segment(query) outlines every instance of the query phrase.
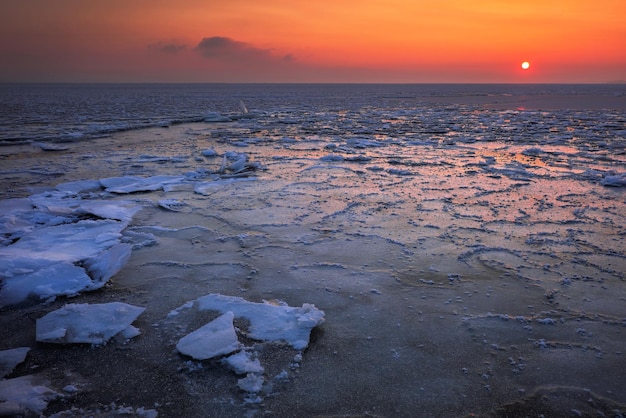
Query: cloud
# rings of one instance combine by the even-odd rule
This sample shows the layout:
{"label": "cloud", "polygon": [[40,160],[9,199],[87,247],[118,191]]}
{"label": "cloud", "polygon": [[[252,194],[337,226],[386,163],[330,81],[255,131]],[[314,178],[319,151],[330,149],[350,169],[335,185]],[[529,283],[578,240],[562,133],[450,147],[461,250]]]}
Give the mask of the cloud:
{"label": "cloud", "polygon": [[203,38],[194,49],[206,58],[227,61],[232,61],[239,62],[243,61],[254,62],[267,62],[290,61],[294,58],[289,54],[283,57],[273,55],[271,50],[258,48],[248,43],[237,41],[227,37],[217,36]]}
{"label": "cloud", "polygon": [[176,54],[183,51],[183,50],[187,49],[187,45],[179,43],[173,42],[159,42],[152,44],[148,45],[148,49],[151,51],[156,51],[161,53],[170,54]]}

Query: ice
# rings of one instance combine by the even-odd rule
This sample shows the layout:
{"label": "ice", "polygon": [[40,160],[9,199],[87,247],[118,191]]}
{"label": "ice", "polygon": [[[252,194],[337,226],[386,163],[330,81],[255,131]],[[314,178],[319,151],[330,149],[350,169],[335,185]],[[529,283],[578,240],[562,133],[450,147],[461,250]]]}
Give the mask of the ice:
{"label": "ice", "polygon": [[122,268],[126,264],[130,257],[132,252],[132,246],[128,244],[116,244],[108,249],[92,257],[85,259],[83,263],[90,276],[95,281],[91,288],[98,288],[102,286]]}
{"label": "ice", "polygon": [[20,347],[18,348],[4,350],[0,351],[0,379],[8,375],[17,365],[21,363],[25,360],[26,356],[30,350],[30,347]]}
{"label": "ice", "polygon": [[239,388],[247,392],[252,393],[256,393],[261,391],[263,386],[264,380],[263,376],[253,373],[249,373],[247,376],[238,380],[238,384]]}
{"label": "ice", "polygon": [[234,316],[247,319],[250,323],[247,335],[256,340],[279,342],[284,341],[295,349],[300,350],[308,346],[311,330],[324,322],[324,312],[318,309],[314,305],[305,303],[301,308],[287,306],[283,304],[261,303],[250,302],[240,297],[225,296],[220,294],[210,294],[196,299],[194,306],[199,310],[212,310],[222,312],[233,312]]}
{"label": "ice", "polygon": [[185,177],[179,176],[175,176],[159,175],[145,178],[128,176],[120,177],[116,177],[101,179],[100,183],[104,186],[106,191],[113,193],[124,194],[149,191],[162,190],[165,185],[176,183],[183,181]]}
{"label": "ice", "polygon": [[83,220],[79,222],[40,228],[26,235],[10,246],[0,247],[0,259],[15,260],[21,259],[30,260],[47,260],[51,262],[76,262],[95,255],[109,248],[117,243],[121,236],[121,231],[126,227],[126,223],[113,220]]}
{"label": "ice", "polygon": [[26,274],[16,274],[12,277],[5,278],[3,287],[0,290],[0,307],[17,304],[24,301],[30,297],[35,297],[39,299],[46,299],[50,297],[62,295],[67,296],[74,296],[80,292],[91,288],[94,284],[83,268],[79,267],[67,262],[59,262]]}
{"label": "ice", "polygon": [[215,150],[211,148],[212,149],[203,150],[201,153],[202,156],[207,157],[213,157],[217,156],[217,152]]}
{"label": "ice", "polygon": [[39,376],[35,375],[28,375],[0,381],[0,416],[30,416],[33,414],[41,414],[51,400],[58,398],[59,394],[46,386],[44,386],[49,384],[46,380]]}
{"label": "ice", "polygon": [[[2,286],[5,296],[13,283],[26,297],[46,299],[46,306],[19,305],[2,308],[2,349],[27,345],[35,332],[35,319],[68,303],[57,295],[74,295],[111,281],[102,291],[76,296],[75,303],[118,301],[146,307],[146,312],[113,339],[131,338],[142,328],[141,338],[125,347],[54,349],[43,343],[10,376],[36,369],[53,381],[52,389],[63,388],[64,402],[42,412],[86,416],[137,412],[136,405],[154,406],[163,416],[251,416],[270,412],[278,416],[335,414],[411,416],[417,403],[427,416],[487,415],[512,404],[547,416],[568,414],[573,409],[587,415],[624,411],[623,379],[615,365],[623,363],[624,289],[624,111],[527,110],[533,95],[470,95],[438,85],[425,97],[407,86],[377,86],[372,94],[344,95],[341,86],[332,86],[330,95],[308,94],[301,87],[282,95],[280,86],[260,87],[213,102],[224,86],[213,89],[192,112],[198,122],[177,124],[162,116],[169,128],[139,130],[71,143],[71,153],[2,147],[2,197],[21,197],[37,191],[31,198],[0,202],[0,249],[5,250],[45,233],[50,254],[58,247],[63,255],[59,261],[42,249],[22,257],[14,250],[0,260]],[[223,313],[234,315],[227,325],[235,351],[205,361],[170,351],[186,335]],[[75,243],[77,252],[104,239],[107,245],[71,257],[53,226],[73,237],[85,221],[120,223],[120,228]],[[254,119],[228,118],[224,124],[202,122],[207,109],[235,108],[241,97],[253,107],[272,107]],[[306,302],[324,309],[324,315],[303,315],[304,328],[293,311]],[[202,313],[183,303],[209,293],[216,295]],[[549,388],[585,388],[589,393],[537,392],[537,382]],[[586,406],[575,403],[558,412],[543,409],[558,400],[563,403],[579,397]],[[253,160],[268,168],[249,182],[240,178],[258,167]],[[71,282],[61,269],[79,272],[84,281]],[[126,406],[105,406],[122,395]],[[569,93],[561,98],[567,106],[576,98]],[[201,339],[216,342],[217,330]],[[309,328],[328,318],[321,330]],[[397,394],[386,396],[391,383]],[[83,388],[98,397],[82,395]]]}
{"label": "ice", "polygon": [[[41,299],[59,295],[72,296],[82,291],[97,289],[103,285],[128,261],[132,247],[120,243],[122,230],[126,228],[127,222],[110,219],[76,221],[70,213],[66,213],[67,217],[56,217],[53,225],[43,226],[30,220],[27,215],[22,215],[23,222],[18,222],[20,233],[17,240],[0,248],[0,277],[2,284],[0,291],[0,307],[19,303],[31,296]],[[123,202],[119,205],[111,204],[102,205],[99,201],[95,201],[90,206],[96,212],[102,210],[101,215],[130,220],[137,208]],[[39,195],[40,203],[50,203]],[[34,218],[43,219],[50,223],[51,218]],[[52,201],[56,202],[57,196],[53,194]],[[58,206],[54,205],[56,209],[69,206]],[[77,264],[83,263],[84,267]]]}
{"label": "ice", "polygon": [[263,367],[258,359],[259,358],[254,358],[253,353],[247,350],[242,350],[237,353],[227,357],[222,360],[223,363],[233,370],[236,374],[240,374],[255,373],[261,374],[265,371]]}
{"label": "ice", "polygon": [[63,192],[67,192],[75,194],[100,191],[102,189],[102,185],[100,181],[94,180],[79,180],[58,184],[56,187],[56,189]]}
{"label": "ice", "polygon": [[206,360],[215,357],[231,353],[241,348],[241,345],[238,340],[233,323],[234,316],[232,312],[227,312],[219,317],[193,332],[180,339],[176,346],[180,352],[197,360]]}
{"label": "ice", "polygon": [[174,199],[162,199],[157,202],[159,206],[165,209],[170,210],[176,212],[183,210],[183,208],[188,205],[184,202]]}
{"label": "ice", "polygon": [[[49,313],[36,321],[36,338],[38,342],[56,343],[60,344],[75,343],[104,344],[112,337],[127,330],[131,325],[131,323],[146,309],[119,302],[113,302],[102,304],[68,304],[61,308]],[[131,330],[128,335],[136,335],[135,331]]]}
{"label": "ice", "polygon": [[622,187],[626,186],[626,172],[622,173],[621,173],[613,175],[609,175],[604,178],[601,182],[601,184],[605,186],[618,187]]}
{"label": "ice", "polygon": [[119,220],[125,222],[130,222],[135,214],[140,211],[142,207],[133,202],[125,201],[114,201],[92,200],[81,202],[79,207],[83,212],[95,215],[101,218]]}

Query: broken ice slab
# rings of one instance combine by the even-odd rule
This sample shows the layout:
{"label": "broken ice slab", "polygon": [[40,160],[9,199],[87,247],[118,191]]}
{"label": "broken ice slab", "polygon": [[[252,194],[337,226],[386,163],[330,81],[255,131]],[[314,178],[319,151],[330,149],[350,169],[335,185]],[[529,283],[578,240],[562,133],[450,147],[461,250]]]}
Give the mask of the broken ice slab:
{"label": "broken ice slab", "polygon": [[111,220],[84,220],[79,222],[39,228],[30,233],[26,234],[13,244],[5,247],[0,247],[0,260],[15,261],[19,259],[26,260],[47,260],[51,262],[76,262],[95,255],[117,243],[121,237],[121,231],[126,227],[127,223]]}
{"label": "broken ice slab", "polygon": [[233,323],[234,316],[232,312],[227,312],[219,317],[193,332],[180,339],[176,346],[178,351],[197,360],[206,360],[215,357],[232,353],[242,347],[238,340]]}
{"label": "broken ice slab", "polygon": [[50,383],[38,375],[27,375],[11,379],[0,380],[0,416],[38,416],[48,405],[50,401],[59,397],[59,394],[46,386]]}
{"label": "broken ice slab", "polygon": [[195,300],[194,305],[198,310],[211,310],[221,312],[232,312],[235,317],[246,318],[250,324],[248,329],[247,336],[256,340],[277,342],[282,340],[290,345],[295,349],[302,350],[308,346],[311,330],[324,322],[324,312],[318,309],[314,305],[306,303],[301,307],[291,307],[281,303],[273,304],[268,302],[260,303],[251,302],[239,297],[233,297],[216,294],[209,294]]}
{"label": "broken ice slab", "polygon": [[[34,297],[40,299],[46,299],[55,296],[73,296],[84,290],[91,288],[94,284],[83,268],[74,265],[66,262],[52,263],[43,268],[23,274],[16,274],[3,280],[3,285],[0,289],[0,307],[18,304],[26,300],[30,297]],[[28,266],[24,265],[27,269],[32,268],[32,264]]]}
{"label": "broken ice slab", "polygon": [[90,289],[96,289],[101,287],[112,277],[126,264],[130,257],[132,252],[132,246],[129,244],[117,244],[96,255],[84,260],[84,265],[86,270],[94,281]]}
{"label": "broken ice slab", "polygon": [[30,351],[30,347],[19,347],[12,349],[4,350],[0,351],[0,379],[1,379],[8,375],[16,366],[24,361],[28,352]]}
{"label": "broken ice slab", "polygon": [[38,342],[59,343],[79,343],[102,344],[121,332],[125,337],[137,335],[137,330],[130,324],[146,309],[119,302],[113,302],[104,304],[69,304],[44,316],[36,321],[36,338]]}
{"label": "broken ice slab", "polygon": [[138,192],[162,190],[165,185],[184,181],[184,177],[178,176],[159,175],[145,178],[126,176],[101,179],[100,182],[105,188],[107,192],[122,194]]}

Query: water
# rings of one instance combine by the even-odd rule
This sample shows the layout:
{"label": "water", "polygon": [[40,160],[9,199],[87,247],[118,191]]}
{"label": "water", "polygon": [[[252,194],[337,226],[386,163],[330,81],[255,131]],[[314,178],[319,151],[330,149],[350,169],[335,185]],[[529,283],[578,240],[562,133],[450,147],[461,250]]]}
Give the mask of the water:
{"label": "water", "polygon": [[[535,141],[549,139],[548,130],[563,123],[550,114],[544,120],[541,113],[523,113],[519,119],[513,116],[505,132],[494,129],[498,120],[490,120],[489,108],[507,109],[560,110],[558,118],[571,119],[570,128],[583,128],[587,131],[572,131],[572,136],[581,136],[590,141],[624,135],[624,117],[618,112],[611,112],[610,108],[623,110],[626,94],[624,85],[240,85],[204,84],[146,85],[142,84],[80,85],[42,85],[0,85],[0,144],[39,141],[61,142],[82,140],[104,136],[114,132],[203,120],[210,111],[232,116],[239,111],[239,103],[242,99],[249,108],[269,113],[280,121],[286,118],[292,123],[304,125],[306,129],[321,129],[314,123],[320,119],[341,122],[335,117],[346,114],[352,126],[342,127],[366,131],[373,125],[379,130],[382,119],[393,118],[402,130],[388,134],[400,134],[399,140],[408,134],[451,133],[471,134],[476,139],[500,139],[508,133],[523,131],[533,122],[537,129],[514,139]],[[468,122],[473,124],[471,131],[466,131]],[[578,123],[586,120],[594,127]]]}
{"label": "water", "polygon": [[[626,324],[625,247],[626,87],[616,85],[158,85],[3,86],[3,145],[0,149],[1,198],[27,198],[60,213],[51,219],[13,214],[2,218],[3,246],[11,247],[22,228],[36,228],[69,216],[51,192],[57,184],[75,180],[172,175],[179,180],[140,192],[110,193],[99,186],[78,196],[82,201],[142,207],[122,234],[135,248],[126,266],[102,290],[42,303],[31,301],[2,309],[2,349],[30,346],[29,358],[8,377],[37,374],[58,392],[68,384],[79,388],[79,395],[51,402],[45,414],[76,408],[75,416],[121,407],[154,409],[162,416],[304,416],[349,415],[414,416],[417,410],[433,416],[484,416],[598,414],[626,413],[624,338]],[[325,312],[326,322],[313,332],[309,347],[302,353],[277,344],[253,343],[264,369],[265,385],[256,404],[237,387],[237,377],[217,361],[193,362],[176,352],[176,341],[214,317],[190,312],[169,318],[168,312],[209,292],[241,297],[251,301],[280,300],[294,307],[310,302]],[[70,302],[120,301],[147,308],[134,324],[143,334],[125,343],[113,342],[103,347],[61,347],[35,343],[33,320]],[[224,169],[244,154],[251,168],[240,172]],[[217,123],[218,113],[231,119]],[[240,101],[250,110],[242,115]]]}

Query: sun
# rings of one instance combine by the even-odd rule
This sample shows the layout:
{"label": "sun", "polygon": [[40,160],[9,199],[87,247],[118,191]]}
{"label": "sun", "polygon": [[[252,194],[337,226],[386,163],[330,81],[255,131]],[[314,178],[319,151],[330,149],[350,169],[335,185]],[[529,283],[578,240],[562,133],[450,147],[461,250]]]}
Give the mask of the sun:
{"label": "sun", "polygon": [[525,70],[528,70],[530,67],[530,63],[527,61],[525,61],[521,63],[521,68]]}

